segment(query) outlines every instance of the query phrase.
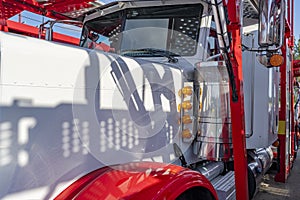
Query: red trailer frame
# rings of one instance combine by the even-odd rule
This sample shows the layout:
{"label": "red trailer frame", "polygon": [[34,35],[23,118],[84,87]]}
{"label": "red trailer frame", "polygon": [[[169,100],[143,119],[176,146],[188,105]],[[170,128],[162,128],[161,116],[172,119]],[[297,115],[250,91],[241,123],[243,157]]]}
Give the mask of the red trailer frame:
{"label": "red trailer frame", "polygon": [[[234,159],[235,182],[236,190],[236,199],[249,199],[248,184],[248,172],[246,144],[245,136],[244,107],[244,97],[242,88],[243,86],[242,61],[241,28],[240,14],[239,10],[241,1],[235,0],[229,0],[227,6],[230,23],[228,26],[228,31],[232,34],[232,39],[231,48],[232,52],[230,56],[236,83],[236,88],[238,97],[238,101],[233,102],[232,97],[230,103],[231,110],[232,132],[233,153]],[[230,90],[231,95],[233,90]]]}
{"label": "red trailer frame", "polygon": [[[293,107],[294,103],[293,92],[293,85],[294,73],[293,58],[291,55],[290,60],[290,64],[285,58],[283,63],[280,67],[280,72],[281,76],[280,81],[281,89],[281,96],[279,116],[279,128],[278,133],[279,149],[279,168],[278,172],[275,177],[275,181],[285,183],[287,179],[288,175],[293,164],[295,151],[294,144],[295,128],[295,124],[294,113]],[[283,46],[281,50],[284,58],[293,53],[291,53],[294,46],[294,37],[293,33],[294,29],[294,0],[288,0],[288,17],[285,23],[285,38]],[[291,95],[288,99],[287,91]],[[287,107],[287,101],[289,101],[289,107]],[[290,115],[286,115],[287,111],[289,111]],[[287,74],[287,70],[289,70],[289,74]],[[287,67],[290,66],[290,69]],[[286,89],[289,88],[289,91]]]}
{"label": "red trailer frame", "polygon": [[[233,144],[234,165],[236,190],[236,199],[249,199],[248,192],[247,155],[245,141],[244,109],[243,98],[244,98],[242,88],[243,83],[242,68],[241,30],[240,12],[239,14],[241,0],[229,0],[227,4],[223,1],[224,6],[227,6],[229,21],[228,30],[232,36],[232,41],[231,48],[232,52],[231,57],[231,61],[236,82],[236,87],[238,94],[238,101],[236,102],[231,101],[232,138]],[[289,79],[289,83],[286,82],[286,76],[287,62],[286,59],[280,68],[281,78],[281,96],[279,120],[280,120],[278,137],[280,144],[279,148],[280,168],[278,173],[275,178],[276,181],[285,182],[288,174],[292,166],[294,152],[293,143],[294,133],[295,135],[293,109],[290,110],[290,121],[291,129],[285,129],[290,124],[285,124],[288,120],[286,114],[286,100],[290,101],[290,105],[293,105],[293,93],[291,88],[289,92],[291,95],[290,99],[286,98],[287,94],[286,93],[287,84],[291,85],[293,78],[293,66],[291,66],[291,73]],[[284,57],[286,58],[288,52],[292,51],[294,40],[293,32],[294,20],[294,16],[293,12],[294,8],[294,0],[288,0],[288,17],[286,20],[285,37],[284,44],[281,50]],[[289,134],[292,139],[292,144],[290,145],[292,149],[291,155],[285,153],[290,150],[286,145],[287,139],[286,134]],[[286,48],[286,43],[289,46]]]}
{"label": "red trailer frame", "polygon": [[[47,1],[25,0],[0,0],[0,30],[8,32],[16,32],[25,35],[37,37],[38,33],[38,29],[34,27],[24,25],[21,21],[19,22],[13,22],[8,19],[24,11],[28,11],[34,13],[51,18],[57,20],[75,20],[80,21],[83,14],[96,7],[102,5],[93,0],[63,0]],[[79,40],[62,34],[60,34],[53,37],[57,39],[56,41],[62,41],[64,42],[78,45]]]}

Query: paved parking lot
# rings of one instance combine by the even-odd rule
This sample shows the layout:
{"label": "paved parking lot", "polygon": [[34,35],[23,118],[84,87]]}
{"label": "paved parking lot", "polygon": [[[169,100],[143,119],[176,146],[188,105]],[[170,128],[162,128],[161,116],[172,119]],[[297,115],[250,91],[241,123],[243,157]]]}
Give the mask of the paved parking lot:
{"label": "paved parking lot", "polygon": [[274,177],[276,173],[276,171],[274,170],[270,170],[270,172],[264,176],[263,182],[262,182],[260,186],[259,191],[254,198],[254,200],[300,200],[300,156],[298,151],[298,156],[294,163],[293,167],[288,177],[287,183],[279,183],[274,181]]}

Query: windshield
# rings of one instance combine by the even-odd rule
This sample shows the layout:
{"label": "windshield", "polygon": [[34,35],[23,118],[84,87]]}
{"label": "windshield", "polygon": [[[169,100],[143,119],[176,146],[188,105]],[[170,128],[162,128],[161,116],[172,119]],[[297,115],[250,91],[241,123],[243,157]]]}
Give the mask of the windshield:
{"label": "windshield", "polygon": [[[193,4],[191,5],[183,5],[161,6],[152,7],[132,8],[118,11],[89,21],[85,23],[81,40],[81,46],[92,48],[96,48],[100,44],[105,47],[107,51],[113,51],[120,54],[125,51],[135,50],[149,48],[162,50],[170,52],[180,56],[192,56],[196,54],[200,25],[200,21],[202,13],[202,4]],[[154,56],[160,56],[159,54]]]}

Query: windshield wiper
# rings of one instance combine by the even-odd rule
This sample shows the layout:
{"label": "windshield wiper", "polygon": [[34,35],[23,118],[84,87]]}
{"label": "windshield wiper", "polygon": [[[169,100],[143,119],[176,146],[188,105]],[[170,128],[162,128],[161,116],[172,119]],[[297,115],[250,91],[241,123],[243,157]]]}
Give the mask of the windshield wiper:
{"label": "windshield wiper", "polygon": [[177,63],[178,61],[178,59],[173,56],[181,56],[179,55],[166,50],[151,48],[144,48],[142,49],[137,49],[127,50],[123,50],[121,53],[121,55],[133,57],[143,57],[158,56],[162,56],[168,58],[168,62]]}

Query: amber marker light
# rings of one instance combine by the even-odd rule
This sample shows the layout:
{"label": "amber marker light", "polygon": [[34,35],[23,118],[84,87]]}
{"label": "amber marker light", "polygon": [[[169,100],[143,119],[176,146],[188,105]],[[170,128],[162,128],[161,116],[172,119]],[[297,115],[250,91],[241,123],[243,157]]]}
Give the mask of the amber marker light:
{"label": "amber marker light", "polygon": [[182,132],[182,138],[184,138],[188,139],[192,137],[191,131],[188,129],[184,129]]}
{"label": "amber marker light", "polygon": [[283,56],[282,56],[278,54],[275,54],[271,56],[270,59],[270,64],[275,67],[275,66],[279,66],[283,64],[284,59]]}
{"label": "amber marker light", "polygon": [[181,108],[185,110],[189,110],[193,107],[192,106],[191,102],[187,100],[188,101],[183,101],[182,103],[178,105],[179,111],[180,109]]}
{"label": "amber marker light", "polygon": [[180,104],[178,104],[178,111],[182,110],[180,109],[187,110],[191,110],[192,106],[191,102],[189,101],[185,101]]}
{"label": "amber marker light", "polygon": [[186,86],[184,87],[178,91],[178,94],[181,98],[181,95],[187,96],[191,96],[193,91],[192,92],[192,87],[190,86]]}
{"label": "amber marker light", "polygon": [[190,116],[188,115],[184,115],[182,118],[182,123],[184,124],[188,124],[192,123],[192,120]]}

